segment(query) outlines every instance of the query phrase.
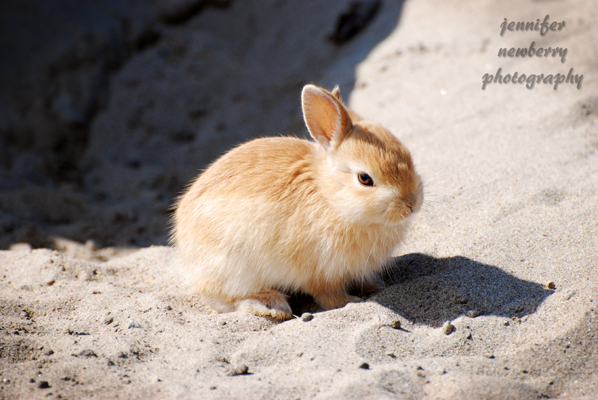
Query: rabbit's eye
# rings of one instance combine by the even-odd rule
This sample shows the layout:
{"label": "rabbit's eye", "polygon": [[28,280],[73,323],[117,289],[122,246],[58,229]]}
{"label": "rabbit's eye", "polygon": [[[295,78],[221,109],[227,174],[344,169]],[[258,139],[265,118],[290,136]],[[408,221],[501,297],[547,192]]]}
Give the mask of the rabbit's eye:
{"label": "rabbit's eye", "polygon": [[361,184],[365,186],[373,186],[374,184],[373,180],[368,174],[364,173],[360,173],[359,175],[358,173],[358,179]]}

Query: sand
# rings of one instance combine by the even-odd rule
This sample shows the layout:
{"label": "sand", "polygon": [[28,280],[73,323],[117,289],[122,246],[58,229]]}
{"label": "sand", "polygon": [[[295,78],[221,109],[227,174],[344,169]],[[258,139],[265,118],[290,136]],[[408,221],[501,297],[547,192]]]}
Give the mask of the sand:
{"label": "sand", "polygon": [[[124,56],[118,68],[107,70],[106,102],[92,112],[82,130],[87,137],[73,152],[78,158],[67,180],[26,167],[31,159],[44,166],[56,159],[40,156],[50,151],[34,139],[30,147],[2,138],[11,160],[3,164],[0,197],[2,240],[0,255],[0,398],[8,398],[405,399],[592,399],[598,396],[598,85],[598,8],[592,0],[555,2],[487,1],[386,1],[368,26],[341,47],[326,39],[349,2],[271,2],[269,12],[258,12],[254,4],[238,0],[223,8],[205,7],[172,24],[173,9],[160,8],[142,18],[159,36]],[[167,245],[168,209],[185,184],[205,165],[234,144],[252,137],[291,133],[304,137],[299,100],[301,86],[310,81],[329,87],[338,82],[353,110],[388,127],[410,150],[425,184],[425,203],[384,276],[387,288],[345,308],[323,312],[305,295],[291,298],[295,319],[281,323],[242,313],[218,314],[206,307],[198,296],[186,292],[173,267],[174,249]],[[505,74],[583,74],[580,89],[575,83],[549,84],[489,84],[482,91],[483,75]],[[565,63],[558,57],[498,57],[499,48],[528,48],[533,40],[536,47],[567,48]],[[547,14],[551,21],[567,22],[561,31],[507,31],[500,35],[502,21],[542,21]]]}

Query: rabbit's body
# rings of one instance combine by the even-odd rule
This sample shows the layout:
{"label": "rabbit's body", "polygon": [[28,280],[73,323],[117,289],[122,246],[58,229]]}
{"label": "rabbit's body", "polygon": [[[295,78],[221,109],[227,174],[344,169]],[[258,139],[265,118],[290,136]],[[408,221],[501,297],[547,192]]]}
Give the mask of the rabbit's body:
{"label": "rabbit's body", "polygon": [[[418,208],[422,199],[421,181],[414,171],[409,152],[387,131],[376,124],[366,121],[357,121],[356,115],[339,112],[342,118],[334,121],[334,110],[343,106],[339,99],[312,85],[316,94],[332,104],[332,114],[315,111],[317,124],[326,129],[346,130],[345,135],[338,144],[332,142],[336,137],[315,142],[293,138],[271,138],[257,139],[239,146],[223,156],[199,176],[179,202],[175,215],[174,239],[181,263],[195,291],[201,294],[213,308],[222,312],[240,309],[277,319],[287,319],[292,315],[285,296],[278,291],[298,291],[310,294],[326,309],[341,307],[350,301],[360,300],[344,292],[351,282],[364,282],[368,285],[374,285],[376,274],[390,257],[402,238],[405,228],[405,218]],[[317,138],[319,127],[309,125],[311,113],[304,89],[304,113],[312,135]],[[375,178],[376,185],[363,185],[356,181],[361,170]]]}

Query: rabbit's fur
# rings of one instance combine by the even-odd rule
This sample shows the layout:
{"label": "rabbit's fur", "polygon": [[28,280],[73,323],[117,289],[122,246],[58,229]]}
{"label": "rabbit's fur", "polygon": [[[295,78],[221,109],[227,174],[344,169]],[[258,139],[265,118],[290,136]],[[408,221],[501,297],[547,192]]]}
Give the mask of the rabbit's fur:
{"label": "rabbit's fur", "polygon": [[390,257],[403,237],[407,218],[420,208],[423,198],[423,187],[408,151],[391,133],[377,123],[363,120],[344,106],[336,88],[332,93],[313,85],[306,85],[301,94],[305,122],[315,142],[287,137],[257,139],[244,144],[223,155],[195,180],[177,204],[174,219],[173,239],[185,275],[195,291],[213,308],[221,312],[241,310],[280,320],[293,316],[284,292],[298,291],[312,295],[324,309],[343,307],[346,303],[361,300],[346,293],[347,286],[355,281],[373,287],[380,285],[376,274]]}

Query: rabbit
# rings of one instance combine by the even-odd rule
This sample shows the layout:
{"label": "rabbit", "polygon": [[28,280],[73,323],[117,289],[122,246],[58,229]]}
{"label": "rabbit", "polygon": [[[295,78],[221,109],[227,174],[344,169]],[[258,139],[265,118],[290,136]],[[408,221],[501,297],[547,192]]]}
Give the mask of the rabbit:
{"label": "rabbit", "polygon": [[363,300],[346,292],[348,286],[357,283],[369,289],[380,289],[384,286],[378,275],[402,239],[410,216],[420,209],[423,199],[423,184],[415,169],[409,151],[386,129],[377,123],[362,119],[343,104],[338,87],[331,92],[308,83],[302,90],[302,109],[305,123],[314,141],[289,137],[260,138],[244,143],[223,155],[198,176],[176,203],[171,236],[185,277],[192,288],[211,307],[219,312],[244,311],[279,321],[293,318],[286,293],[300,292],[310,295],[325,311]]}

